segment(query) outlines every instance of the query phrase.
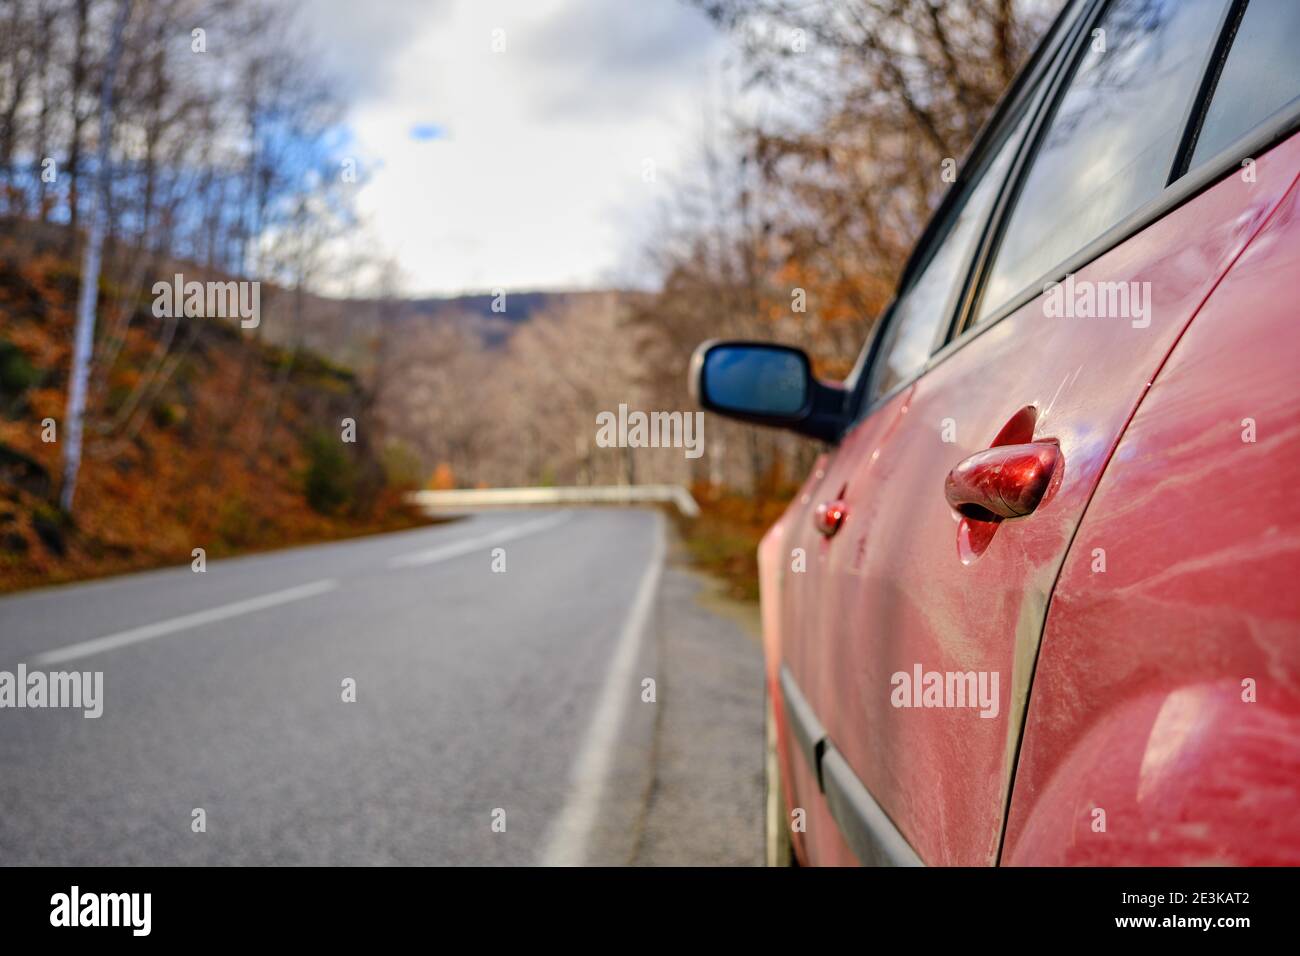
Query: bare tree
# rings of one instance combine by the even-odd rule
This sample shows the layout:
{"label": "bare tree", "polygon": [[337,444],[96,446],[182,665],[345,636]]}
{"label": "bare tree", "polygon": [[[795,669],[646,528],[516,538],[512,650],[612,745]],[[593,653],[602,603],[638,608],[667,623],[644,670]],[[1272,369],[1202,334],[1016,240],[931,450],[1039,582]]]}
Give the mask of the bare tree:
{"label": "bare tree", "polygon": [[124,36],[132,8],[132,0],[119,0],[101,82],[99,117],[99,142],[96,164],[96,191],[90,206],[91,230],[83,256],[67,414],[67,435],[64,447],[64,463],[60,502],[65,511],[71,512],[81,460],[85,419],[87,386],[94,340],[95,317],[103,246],[108,227],[108,208],[111,177],[110,158],[114,112],[114,90],[118,65],[122,56]]}

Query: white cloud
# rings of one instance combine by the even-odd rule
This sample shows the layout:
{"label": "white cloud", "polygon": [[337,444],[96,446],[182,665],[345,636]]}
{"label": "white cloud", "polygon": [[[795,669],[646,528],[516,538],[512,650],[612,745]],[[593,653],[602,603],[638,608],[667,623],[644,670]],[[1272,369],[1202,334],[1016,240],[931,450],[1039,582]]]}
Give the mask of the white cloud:
{"label": "white cloud", "polygon": [[[700,13],[673,0],[632,4],[619,0],[484,0],[434,3],[370,3],[369,26],[357,27],[357,5],[335,0],[310,8],[335,67],[356,83],[350,119],[368,180],[359,197],[361,209],[379,242],[398,259],[412,294],[446,293],[494,288],[555,288],[599,285],[635,251],[637,224],[665,195],[674,172],[689,160],[698,140],[704,89],[714,84],[726,44]],[[505,53],[492,52],[493,30],[505,30]],[[422,139],[411,136],[418,127],[438,127],[440,136]],[[645,160],[655,163],[656,182],[644,182]]]}

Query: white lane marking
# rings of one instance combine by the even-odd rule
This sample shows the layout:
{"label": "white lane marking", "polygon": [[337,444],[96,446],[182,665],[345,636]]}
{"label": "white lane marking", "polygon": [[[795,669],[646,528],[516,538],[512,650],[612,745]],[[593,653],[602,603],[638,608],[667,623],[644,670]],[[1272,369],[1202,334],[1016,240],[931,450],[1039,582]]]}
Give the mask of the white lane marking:
{"label": "white lane marking", "polygon": [[403,568],[426,565],[472,553],[490,545],[532,534],[566,521],[571,516],[568,511],[543,518],[510,526],[483,535],[434,548],[391,558],[387,563],[388,568]]}
{"label": "white lane marking", "polygon": [[542,866],[575,866],[584,864],[592,830],[600,812],[602,799],[619,738],[625,707],[639,690],[634,671],[657,591],[665,555],[665,542],[661,519],[656,511],[653,551],[619,636],[592,720],[588,726],[573,767],[570,791],[563,807],[549,829],[540,860]]}
{"label": "white lane marking", "polygon": [[60,663],[90,656],[203,625],[329,592],[339,587],[336,579],[325,579],[304,585],[275,592],[82,642],[39,654],[33,658],[33,663],[40,665]]}

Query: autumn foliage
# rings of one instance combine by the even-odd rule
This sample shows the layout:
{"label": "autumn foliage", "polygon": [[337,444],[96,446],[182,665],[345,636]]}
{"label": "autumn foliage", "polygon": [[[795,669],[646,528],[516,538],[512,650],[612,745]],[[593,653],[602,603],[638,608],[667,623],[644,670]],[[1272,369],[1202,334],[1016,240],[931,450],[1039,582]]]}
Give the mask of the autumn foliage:
{"label": "autumn foliage", "polygon": [[[371,448],[366,394],[351,373],[300,351],[290,364],[290,353],[247,339],[236,324],[205,318],[186,319],[165,378],[149,375],[165,326],[139,301],[121,343],[97,342],[97,354],[113,358],[92,381],[91,413],[74,520],[54,506],[61,458],[58,429],[63,417],[77,277],[75,268],[56,254],[34,251],[31,243],[0,239],[0,590],[163,564],[188,564],[196,547],[210,559],[244,551],[407,526],[418,520],[400,504],[401,489],[389,487]],[[358,421],[356,443],[340,441],[340,421],[348,416]],[[101,297],[115,291],[106,278]]]}

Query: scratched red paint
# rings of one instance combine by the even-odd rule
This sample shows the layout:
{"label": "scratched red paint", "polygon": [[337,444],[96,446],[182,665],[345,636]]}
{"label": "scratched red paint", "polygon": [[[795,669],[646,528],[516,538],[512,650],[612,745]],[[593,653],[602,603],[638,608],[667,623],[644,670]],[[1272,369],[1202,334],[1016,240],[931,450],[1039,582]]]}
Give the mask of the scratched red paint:
{"label": "scratched red paint", "polygon": [[[1296,289],[1300,288],[1300,193],[1294,188],[1192,323],[1138,410],[1088,509],[1055,591],[1036,675],[1009,823],[1005,861],[1014,864],[1300,864],[1300,500],[1292,486],[1300,467],[1300,379],[1297,375]],[[1105,810],[1105,833],[1093,829],[1097,808]],[[1255,423],[1255,442],[1244,441],[1248,418]],[[1105,571],[1094,570],[1101,549]]]}
{"label": "scratched red paint", "polygon": [[[1292,184],[1300,167],[1300,136],[1259,157],[1255,182],[1231,175],[1077,272],[1076,281],[1151,282],[1151,325],[1137,329],[1124,320],[1046,318],[1037,299],[975,337],[855,427],[818,468],[759,549],[769,690],[780,714],[779,668],[787,665],[834,744],[926,864],[1298,862],[1297,783],[1300,779],[1300,590],[1300,500],[1290,488],[1300,463],[1295,357],[1300,235]],[[1053,440],[1060,453],[1050,487],[1032,514],[1000,522],[962,522],[944,496],[944,479],[957,463],[1011,437],[1020,442]],[[890,676],[920,663],[928,671],[998,671],[1002,698],[995,719],[955,709],[897,709],[890,702]],[[779,747],[790,803],[808,812],[808,832],[794,838],[804,863],[854,862],[781,718]],[[833,538],[818,532],[812,515],[842,487],[845,516]],[[1240,421],[1251,416],[1260,423],[1256,444],[1240,441]],[[805,549],[809,571],[791,572],[793,548]],[[1245,678],[1257,681],[1257,703],[1239,700]],[[957,420],[956,442],[940,440],[940,422]],[[1098,547],[1106,549],[1107,571],[1090,571]],[[1106,810],[1107,832],[1093,832],[1097,808]]]}

